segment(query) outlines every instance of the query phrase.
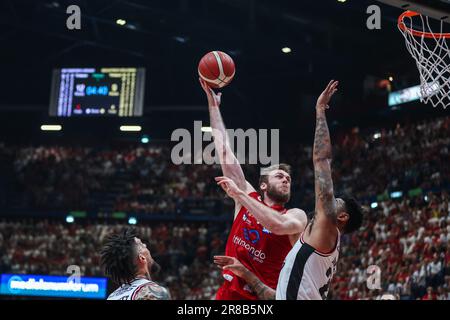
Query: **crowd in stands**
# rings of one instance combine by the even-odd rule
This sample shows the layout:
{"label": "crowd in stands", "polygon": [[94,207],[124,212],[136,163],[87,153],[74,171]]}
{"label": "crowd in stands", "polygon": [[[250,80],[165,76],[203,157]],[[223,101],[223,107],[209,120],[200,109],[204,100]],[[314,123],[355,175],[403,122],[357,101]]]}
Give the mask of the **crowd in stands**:
{"label": "crowd in stands", "polygon": [[[128,225],[97,222],[88,222],[69,224],[53,220],[20,219],[0,219],[0,273],[11,273],[43,275],[71,275],[67,268],[71,265],[76,265],[80,267],[81,274],[87,276],[105,276],[100,266],[100,251],[106,236],[111,233],[118,232]],[[212,256],[223,252],[228,230],[225,225],[219,225],[211,223],[156,223],[151,225],[136,226],[137,231],[143,242],[147,244],[154,259],[162,266],[161,271],[153,278],[169,288],[173,299],[209,299],[214,295],[220,284],[221,278],[220,269],[212,264]],[[111,282],[110,291],[116,288]]]}
{"label": "crowd in stands", "polygon": [[[450,300],[450,205],[448,192],[423,196],[383,201],[368,213],[364,226],[356,233],[342,236],[340,257],[329,295],[329,299],[380,299],[383,294],[391,294],[400,299],[415,300],[419,299]],[[67,274],[67,266],[80,265],[82,274],[89,276],[103,276],[99,261],[99,253],[106,235],[120,230],[125,225],[100,222],[82,222],[70,224],[59,221],[2,219],[0,223],[0,273],[19,273],[61,275]],[[163,267],[154,279],[168,287],[174,299],[213,299],[218,288],[223,280],[219,269],[212,263],[214,255],[223,254],[229,230],[230,224],[191,222],[166,223],[156,222],[136,227],[144,243],[148,243],[154,259]]]}
{"label": "crowd in stands", "polygon": [[[170,159],[171,150],[167,145],[161,146],[98,149],[85,147],[42,146],[34,147],[8,147],[0,144],[0,154],[3,159],[8,154],[12,165],[8,172],[13,173],[7,188],[13,195],[7,199],[17,199],[14,205],[29,209],[52,209],[99,210],[99,204],[106,201],[110,210],[131,212],[158,213],[179,213],[194,212],[212,214],[223,211],[224,195],[214,182],[213,178],[221,174],[220,165],[192,164],[175,165]],[[356,128],[333,141],[333,177],[337,192],[351,194],[362,200],[393,191],[407,192],[416,187],[424,190],[450,188],[450,170],[448,164],[450,140],[450,116],[426,122],[402,125],[375,133],[362,133]],[[293,194],[292,205],[313,210],[313,194],[312,145],[289,145],[280,160],[291,164],[293,169]],[[260,169],[254,165],[244,165],[244,171],[250,183],[257,184]]]}
{"label": "crowd in stands", "polygon": [[85,147],[63,147],[63,146],[11,148],[0,146],[0,153],[9,156],[13,164],[11,169],[14,174],[8,187],[12,193],[12,199],[16,199],[16,206],[27,209],[48,210],[68,209],[97,211],[102,200],[112,199],[110,210],[115,211],[157,213],[175,213],[187,208],[193,211],[197,208],[215,210],[215,200],[224,200],[224,196],[220,193],[215,184],[213,178],[220,174],[220,166],[192,165],[175,165],[170,160],[170,149],[166,146],[135,147],[124,149],[108,149],[102,150]]}
{"label": "crowd in stands", "polygon": [[331,299],[379,299],[381,294],[391,294],[400,299],[416,300],[421,299],[433,299],[450,300],[450,208],[449,195],[446,191],[438,194],[429,194],[425,196],[406,197],[401,200],[389,200],[378,203],[377,207],[370,210],[363,228],[359,232],[343,237],[339,259],[337,268],[338,272],[332,283]]}

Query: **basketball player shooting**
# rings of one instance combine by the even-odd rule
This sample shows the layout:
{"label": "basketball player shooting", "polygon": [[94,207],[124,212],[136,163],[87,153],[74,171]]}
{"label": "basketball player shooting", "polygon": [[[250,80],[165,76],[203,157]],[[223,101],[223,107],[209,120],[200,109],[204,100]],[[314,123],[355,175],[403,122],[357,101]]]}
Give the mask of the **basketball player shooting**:
{"label": "basketball player shooting", "polygon": [[[215,257],[215,261],[223,270],[230,271],[245,280],[261,299],[294,300],[317,300],[326,299],[332,278],[335,273],[340,247],[340,233],[350,233],[358,229],[362,223],[362,209],[353,198],[334,198],[334,192],[331,171],[332,150],[330,137],[325,115],[325,110],[329,108],[328,104],[332,96],[337,90],[338,81],[331,81],[318,99],[316,107],[316,126],[314,143],[313,158],[315,177],[315,214],[303,233],[287,256],[280,274],[276,290],[267,286],[249,269],[234,257],[223,256]],[[235,183],[227,181],[224,187],[228,194],[232,195],[238,191]]]}
{"label": "basketball player shooting", "polygon": [[[229,182],[235,183],[236,191],[232,196],[235,201],[234,220],[226,246],[226,255],[237,258],[245,267],[256,275],[265,284],[269,287],[275,289],[284,258],[297,240],[307,223],[305,211],[295,208],[287,210],[284,206],[290,199],[291,178],[289,165],[282,164],[266,168],[260,179],[259,184],[261,195],[246,181],[243,171],[228,142],[225,128],[219,108],[221,100],[221,93],[216,94],[204,80],[200,79],[201,85],[207,96],[209,108],[210,120],[216,151],[219,155],[222,171],[224,176],[215,178],[218,184]],[[223,271],[225,281],[216,294],[216,300],[255,300],[259,297],[249,287],[244,280],[235,276],[231,271]]]}
{"label": "basketball player shooting", "polygon": [[109,236],[101,252],[101,263],[107,276],[111,277],[114,282],[121,286],[108,296],[107,300],[170,300],[170,295],[167,289],[152,281],[151,274],[159,271],[160,267],[153,259],[147,247],[137,236],[133,229],[125,229],[122,233]]}

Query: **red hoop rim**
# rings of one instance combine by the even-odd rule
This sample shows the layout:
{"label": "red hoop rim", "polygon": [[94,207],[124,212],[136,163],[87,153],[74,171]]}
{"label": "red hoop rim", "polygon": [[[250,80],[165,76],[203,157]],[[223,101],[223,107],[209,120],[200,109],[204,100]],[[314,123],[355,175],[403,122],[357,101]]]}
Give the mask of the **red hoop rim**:
{"label": "red hoop rim", "polygon": [[439,38],[437,39],[444,38],[450,38],[450,33],[438,33],[426,32],[415,30],[411,28],[407,27],[403,20],[404,20],[405,16],[410,18],[421,14],[413,11],[405,11],[399,16],[398,21],[398,26],[402,31],[411,33],[413,36],[418,37],[432,38],[434,39]]}

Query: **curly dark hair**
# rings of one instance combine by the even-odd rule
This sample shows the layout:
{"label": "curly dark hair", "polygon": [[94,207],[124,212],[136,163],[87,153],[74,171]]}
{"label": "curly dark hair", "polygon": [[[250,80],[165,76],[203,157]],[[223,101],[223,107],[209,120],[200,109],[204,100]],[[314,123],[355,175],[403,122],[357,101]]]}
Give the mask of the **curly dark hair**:
{"label": "curly dark hair", "polygon": [[348,234],[353,232],[359,229],[361,226],[363,222],[363,210],[359,203],[354,198],[350,197],[342,197],[345,203],[345,209],[346,211],[349,215],[349,219],[344,229],[344,232]]}
{"label": "curly dark hair", "polygon": [[136,248],[135,237],[137,237],[136,231],[131,228],[127,228],[118,234],[113,234],[108,237],[101,251],[101,264],[104,269],[106,275],[110,277],[116,283],[120,285],[125,284],[129,284],[134,278],[137,272],[137,266],[135,262],[136,252]]}

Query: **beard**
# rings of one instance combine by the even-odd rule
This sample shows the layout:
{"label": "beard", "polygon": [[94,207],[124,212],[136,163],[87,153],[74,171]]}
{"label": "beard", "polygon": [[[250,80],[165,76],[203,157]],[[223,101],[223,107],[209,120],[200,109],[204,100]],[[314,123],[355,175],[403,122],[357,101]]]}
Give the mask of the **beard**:
{"label": "beard", "polygon": [[286,193],[284,193],[276,189],[276,187],[271,185],[268,185],[267,192],[267,196],[277,203],[283,204],[287,203],[290,199],[290,191],[289,191]]}

